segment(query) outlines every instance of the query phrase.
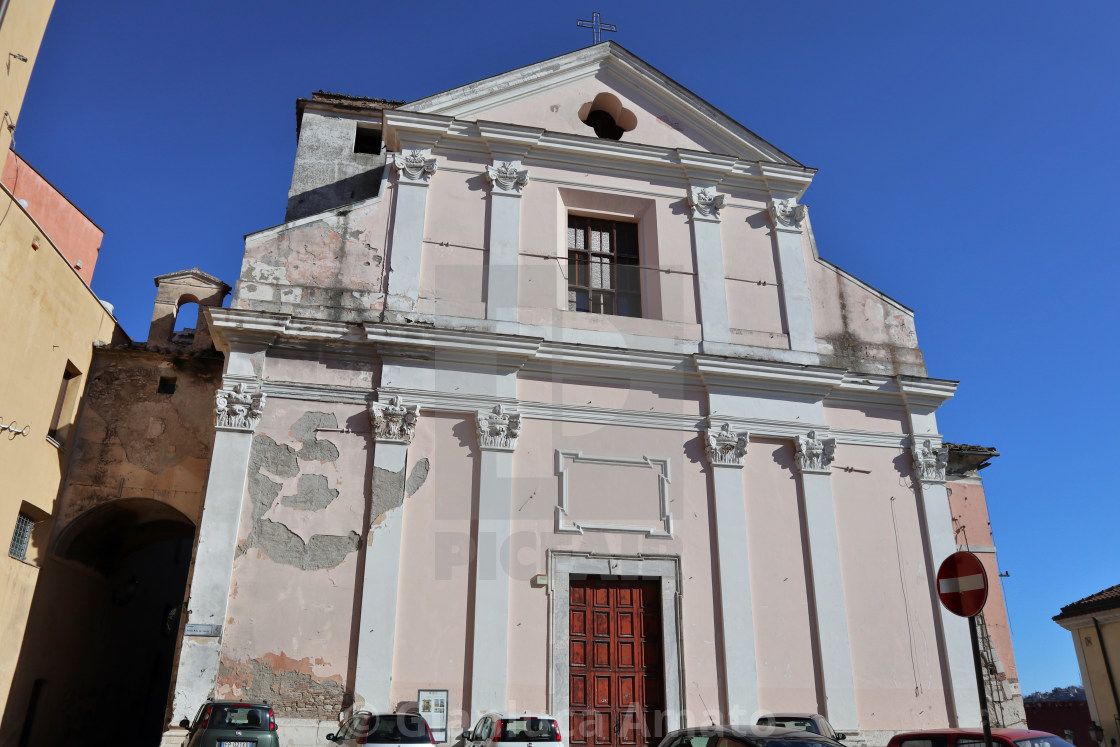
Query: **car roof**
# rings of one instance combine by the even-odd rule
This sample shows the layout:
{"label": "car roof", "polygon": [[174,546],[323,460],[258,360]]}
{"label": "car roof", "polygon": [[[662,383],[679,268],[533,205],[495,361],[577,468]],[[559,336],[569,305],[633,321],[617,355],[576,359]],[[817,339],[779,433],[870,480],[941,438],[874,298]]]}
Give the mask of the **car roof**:
{"label": "car roof", "polygon": [[539,719],[551,719],[556,720],[553,716],[545,712],[529,711],[525,711],[517,713],[511,712],[506,712],[495,711],[482,714],[479,718],[488,717],[494,717],[502,719],[536,718]]}
{"label": "car roof", "polygon": [[208,700],[206,704],[221,705],[246,705],[254,707],[271,707],[270,704],[265,701],[258,701],[250,699],[216,699],[214,700]]}
{"label": "car roof", "polygon": [[832,740],[815,733],[797,729],[762,725],[710,725],[687,728],[676,731],[672,734],[684,733],[705,734],[725,734],[735,736],[762,739],[777,737],[793,737],[810,741],[821,741],[831,744],[835,744]]}
{"label": "car roof", "polygon": [[818,714],[805,712],[798,712],[782,711],[762,715],[760,718],[801,718],[805,719],[820,718],[822,717]]}
{"label": "car roof", "polygon": [[[891,740],[900,740],[914,738],[945,736],[970,736],[983,734],[983,728],[947,728],[943,729],[924,730],[900,733],[894,736]],[[1033,737],[1056,736],[1048,732],[1026,729],[992,728],[990,733],[1013,740]]]}

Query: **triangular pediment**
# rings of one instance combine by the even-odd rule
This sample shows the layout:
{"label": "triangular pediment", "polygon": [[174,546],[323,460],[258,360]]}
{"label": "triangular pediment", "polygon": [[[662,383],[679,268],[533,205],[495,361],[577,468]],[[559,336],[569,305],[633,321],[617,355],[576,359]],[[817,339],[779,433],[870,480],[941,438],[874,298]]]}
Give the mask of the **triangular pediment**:
{"label": "triangular pediment", "polygon": [[223,289],[227,292],[231,290],[229,286],[218,278],[202,271],[196,267],[190,269],[182,270],[157,276],[153,279],[157,288],[162,284],[190,284]]}
{"label": "triangular pediment", "polygon": [[623,142],[717,153],[749,160],[799,165],[795,160],[614,42],[606,42],[405,104],[399,109],[466,120],[482,120],[542,128],[547,131],[595,137],[595,131],[580,119],[590,108],[607,104],[626,111],[622,116],[633,126],[621,136]]}

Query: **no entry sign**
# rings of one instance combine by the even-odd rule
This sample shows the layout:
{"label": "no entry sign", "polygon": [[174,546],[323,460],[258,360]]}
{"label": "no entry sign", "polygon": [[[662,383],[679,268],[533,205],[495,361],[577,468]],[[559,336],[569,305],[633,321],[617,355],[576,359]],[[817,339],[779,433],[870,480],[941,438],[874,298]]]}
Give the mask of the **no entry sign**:
{"label": "no entry sign", "polygon": [[937,575],[937,589],[941,602],[950,612],[963,617],[972,617],[979,613],[985,604],[988,592],[986,573],[980,560],[973,553],[960,551],[952,554],[943,561]]}

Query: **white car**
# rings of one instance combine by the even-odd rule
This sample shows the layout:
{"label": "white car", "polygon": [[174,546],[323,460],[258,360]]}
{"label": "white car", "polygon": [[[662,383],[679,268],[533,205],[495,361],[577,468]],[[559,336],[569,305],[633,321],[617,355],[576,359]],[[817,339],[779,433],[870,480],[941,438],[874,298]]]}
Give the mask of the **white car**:
{"label": "white car", "polygon": [[467,747],[496,747],[502,744],[550,744],[555,746],[564,742],[558,720],[546,713],[527,712],[518,714],[492,712],[484,714],[472,729],[463,732],[462,737]]}
{"label": "white car", "polygon": [[845,739],[846,735],[837,732],[821,714],[805,713],[783,712],[762,716],[758,720],[756,725],[781,727],[801,730],[817,734],[836,741]]}
{"label": "white car", "polygon": [[400,745],[431,745],[435,744],[431,731],[425,719],[421,715],[408,713],[378,714],[362,711],[356,713],[343,724],[337,734],[332,733],[326,736],[327,740],[346,747],[358,745],[393,747]]}

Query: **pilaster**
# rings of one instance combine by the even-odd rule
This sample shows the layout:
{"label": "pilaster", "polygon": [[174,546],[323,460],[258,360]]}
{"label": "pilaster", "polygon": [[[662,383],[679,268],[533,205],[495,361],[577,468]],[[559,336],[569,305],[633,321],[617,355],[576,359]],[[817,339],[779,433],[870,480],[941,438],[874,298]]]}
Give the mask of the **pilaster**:
{"label": "pilaster", "polygon": [[825,714],[834,726],[842,730],[857,730],[859,726],[855,698],[850,639],[848,631],[845,599],[830,473],[836,450],[836,439],[819,436],[814,430],[795,438],[797,470],[800,474],[804,500],[816,624],[821,658]]}
{"label": "pilaster", "polygon": [[389,310],[412,312],[418,299],[429,178],[436,172],[437,161],[431,154],[430,143],[419,147],[402,146],[402,152],[394,155],[392,164],[397,173],[396,194],[386,305]]}
{"label": "pilaster", "polygon": [[195,554],[192,580],[187,608],[189,612],[174,688],[172,726],[184,718],[193,718],[198,708],[213,692],[217,676],[240,519],[254,432],[262,415],[266,397],[256,381],[234,381],[225,383],[215,394],[216,429],[202,517]]}
{"label": "pilaster", "polygon": [[750,723],[759,707],[756,654],[750,579],[747,527],[742,469],[749,442],[749,433],[733,431],[727,422],[717,428],[710,420],[704,436],[706,453],[711,470],[714,495],[715,514],[713,518],[717,536],[724,668],[726,685],[727,723]]}
{"label": "pilaster", "polygon": [[810,296],[802,242],[802,224],[808,214],[804,205],[797,204],[795,198],[783,199],[771,197],[770,212],[779,263],[779,281],[791,350],[816,353],[817,351]]}
{"label": "pilaster", "polygon": [[489,230],[487,298],[486,313],[488,319],[507,321],[517,321],[518,302],[519,244],[521,191],[528,183],[528,171],[521,167],[521,161],[496,159],[494,164],[486,167],[486,176],[491,185],[491,195],[489,217]]}
{"label": "pilaster", "polygon": [[937,571],[944,559],[957,550],[956,540],[945,482],[945,474],[948,461],[948,449],[942,445],[934,411],[954,394],[955,384],[934,385],[929,382],[900,376],[897,381],[906,406],[910,423],[913,475],[922,506],[926,535],[928,578],[931,603],[936,609],[945,661],[944,671],[949,677],[951,718],[957,727],[980,727],[980,715],[968,621],[950,612],[940,603],[935,589]]}
{"label": "pilaster", "polygon": [[702,333],[704,341],[718,343],[730,342],[724,262],[720,226],[720,212],[726,202],[726,196],[717,192],[715,186],[691,183],[688,196],[692,219],[693,238],[696,257],[698,290],[700,305]]}
{"label": "pilaster", "polygon": [[510,551],[513,458],[521,427],[521,415],[516,411],[498,403],[493,409],[477,411],[477,429],[480,457],[479,507],[476,549],[473,642],[473,661],[470,711],[472,723],[484,712],[505,710],[507,703],[507,662],[509,617]]}
{"label": "pilaster", "polygon": [[407,466],[407,455],[418,418],[418,406],[404,403],[399,396],[370,404],[370,417],[375,444],[370,519],[365,557],[355,677],[355,708],[387,713],[393,710],[390,698],[394,656],[401,548],[404,523],[405,481],[402,476]]}

